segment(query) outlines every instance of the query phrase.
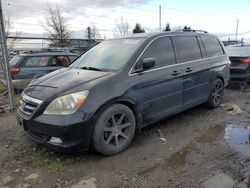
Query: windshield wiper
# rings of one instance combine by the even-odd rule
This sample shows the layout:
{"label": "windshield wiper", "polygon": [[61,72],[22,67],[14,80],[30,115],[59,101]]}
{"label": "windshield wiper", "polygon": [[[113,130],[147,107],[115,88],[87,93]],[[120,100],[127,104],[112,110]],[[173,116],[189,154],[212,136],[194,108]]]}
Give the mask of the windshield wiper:
{"label": "windshield wiper", "polygon": [[100,71],[104,71],[101,69],[93,67],[85,66],[86,67],[81,67],[81,69],[88,70]]}

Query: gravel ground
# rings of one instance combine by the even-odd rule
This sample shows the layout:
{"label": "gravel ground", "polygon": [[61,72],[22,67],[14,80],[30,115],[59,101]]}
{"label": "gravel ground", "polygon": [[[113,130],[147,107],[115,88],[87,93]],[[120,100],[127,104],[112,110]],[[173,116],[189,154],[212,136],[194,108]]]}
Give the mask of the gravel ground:
{"label": "gravel ground", "polygon": [[6,113],[0,114],[0,126],[1,130],[0,137],[0,187],[42,187],[71,187],[75,188],[86,187],[180,187],[199,187],[207,185],[207,181],[214,177],[221,177],[221,174],[227,177],[230,177],[235,187],[247,187],[248,176],[250,172],[250,147],[248,136],[250,129],[250,92],[243,92],[236,90],[228,90],[227,88],[222,106],[213,110],[200,106],[154,124],[137,134],[131,146],[125,151],[116,156],[108,157],[103,156],[91,151],[85,153],[69,154],[61,154],[48,149],[42,146],[34,144],[31,140],[27,138],[21,127],[16,124],[15,113]]}

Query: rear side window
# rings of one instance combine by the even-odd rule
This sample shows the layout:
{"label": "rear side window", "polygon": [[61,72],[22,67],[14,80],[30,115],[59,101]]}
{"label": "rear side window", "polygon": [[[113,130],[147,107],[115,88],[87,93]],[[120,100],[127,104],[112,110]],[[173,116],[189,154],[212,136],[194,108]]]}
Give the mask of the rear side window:
{"label": "rear side window", "polygon": [[201,38],[205,48],[207,56],[208,57],[223,55],[224,53],[223,49],[221,45],[216,37],[208,36],[202,36]]}
{"label": "rear side window", "polygon": [[60,65],[66,67],[70,65],[70,62],[68,57],[66,56],[58,56],[57,59]]}
{"label": "rear side window", "polygon": [[68,67],[70,64],[69,58],[66,56],[56,56],[58,57],[54,57],[52,60],[51,65],[54,66]]}
{"label": "rear side window", "polygon": [[20,63],[20,60],[21,62],[24,57],[20,56],[15,56],[10,60],[9,64],[12,66],[14,66]]}
{"label": "rear side window", "polygon": [[26,61],[24,66],[27,67],[44,67],[48,66],[50,57],[44,56],[39,56],[37,57],[29,57]]}
{"label": "rear side window", "polygon": [[145,58],[154,58],[156,59],[156,63],[155,68],[159,67],[171,65],[176,63],[175,55],[171,39],[169,38],[171,37],[162,37],[164,38],[159,38],[153,41],[142,55],[142,59]]}
{"label": "rear side window", "polygon": [[182,62],[192,61],[194,60],[201,59],[201,53],[199,45],[196,37],[195,37],[177,36],[179,37],[174,37],[176,46],[178,53],[179,60],[180,64]]}

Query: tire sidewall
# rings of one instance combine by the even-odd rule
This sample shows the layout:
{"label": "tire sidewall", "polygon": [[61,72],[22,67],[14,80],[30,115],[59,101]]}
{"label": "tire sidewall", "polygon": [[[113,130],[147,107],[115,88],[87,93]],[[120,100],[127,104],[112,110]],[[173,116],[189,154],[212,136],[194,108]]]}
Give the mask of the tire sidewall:
{"label": "tire sidewall", "polygon": [[[208,107],[215,108],[217,108],[221,103],[223,98],[224,92],[224,88],[223,81],[221,79],[217,79],[213,82],[212,86],[208,101]],[[217,104],[214,102],[213,95],[212,97],[215,88],[218,82],[221,84],[222,88],[222,94],[220,102]]]}
{"label": "tire sidewall", "polygon": [[[132,141],[134,137],[135,132],[136,124],[135,118],[133,112],[127,106],[120,104],[114,104],[105,109],[98,117],[95,125],[92,137],[92,146],[93,144],[95,150],[105,155],[114,155],[124,150],[129,146]],[[125,114],[131,123],[131,125],[129,129],[129,136],[127,141],[125,142],[117,149],[114,147],[112,147],[105,143],[104,139],[103,130],[106,125],[106,123],[110,118],[113,114],[119,113],[120,112],[121,112]]]}

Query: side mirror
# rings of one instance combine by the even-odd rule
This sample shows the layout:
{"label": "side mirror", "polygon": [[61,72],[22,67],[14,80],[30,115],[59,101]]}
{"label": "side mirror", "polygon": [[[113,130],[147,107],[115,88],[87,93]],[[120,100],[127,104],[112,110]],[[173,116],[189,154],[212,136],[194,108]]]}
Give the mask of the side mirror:
{"label": "side mirror", "polygon": [[154,67],[156,62],[156,59],[154,58],[145,58],[142,60],[143,66],[143,71],[149,70],[150,69]]}
{"label": "side mirror", "polygon": [[135,69],[134,73],[140,73],[144,71],[148,70],[154,67],[156,62],[156,59],[154,58],[144,58],[141,63],[137,64],[135,68],[136,70]]}

